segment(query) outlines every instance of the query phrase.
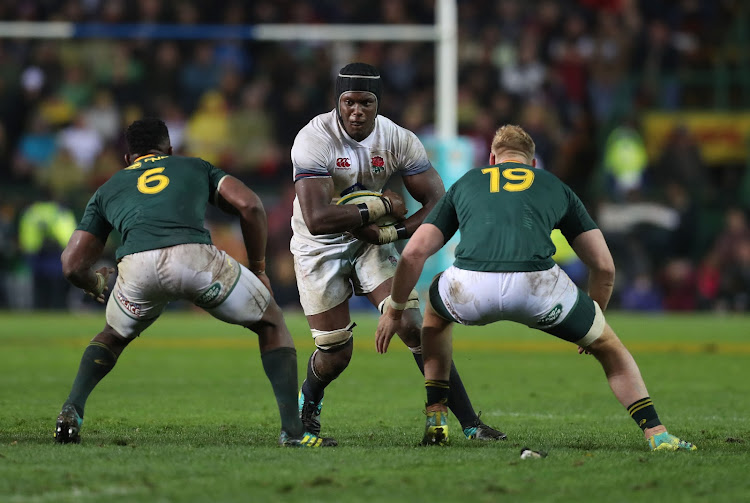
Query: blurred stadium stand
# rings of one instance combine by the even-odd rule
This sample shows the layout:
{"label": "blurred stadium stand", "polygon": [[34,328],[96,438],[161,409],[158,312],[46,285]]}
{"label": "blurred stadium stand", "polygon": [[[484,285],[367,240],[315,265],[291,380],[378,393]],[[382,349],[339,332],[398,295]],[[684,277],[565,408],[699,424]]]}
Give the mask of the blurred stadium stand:
{"label": "blurred stadium stand", "polygon": [[[458,129],[473,142],[477,166],[485,163],[493,132],[501,123],[519,123],[535,137],[539,165],[559,176],[579,194],[606,234],[619,269],[613,309],[750,311],[750,12],[747,2],[736,0],[538,0],[458,1]],[[0,20],[18,22],[64,22],[97,27],[96,38],[0,38],[0,282],[0,309],[30,309],[42,307],[24,285],[32,284],[33,259],[22,248],[22,217],[33,202],[52,201],[80,215],[91,193],[121,166],[123,126],[142,115],[158,115],[168,123],[176,152],[203,157],[243,180],[262,195],[269,217],[269,272],[280,304],[298,307],[289,244],[291,205],[294,196],[289,151],[297,131],[315,115],[333,108],[332,77],[343,64],[360,59],[379,67],[386,83],[382,113],[425,138],[434,133],[435,46],[426,42],[260,42],[240,38],[243,27],[265,23],[433,24],[435,2],[420,0],[362,2],[271,0],[221,2],[164,0],[26,0],[22,2],[0,2]],[[241,259],[244,253],[237,228],[217,211],[209,212],[209,224],[216,244]],[[120,38],[129,25],[149,26],[172,24],[175,38],[147,36]],[[180,27],[228,26],[227,38],[190,39]],[[67,307],[80,306],[76,292],[68,292]],[[110,254],[118,243],[110,238]]]}

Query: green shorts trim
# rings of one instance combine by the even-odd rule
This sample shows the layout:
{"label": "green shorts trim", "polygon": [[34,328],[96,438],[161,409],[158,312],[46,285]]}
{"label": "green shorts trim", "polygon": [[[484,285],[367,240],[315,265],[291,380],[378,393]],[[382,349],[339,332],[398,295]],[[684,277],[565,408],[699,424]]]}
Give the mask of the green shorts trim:
{"label": "green shorts trim", "polygon": [[593,300],[584,292],[579,287],[578,292],[578,296],[575,304],[567,316],[561,322],[554,326],[546,329],[540,329],[543,331],[566,341],[575,343],[587,335],[593,324],[596,314],[596,309]]}
{"label": "green shorts trim", "polygon": [[459,323],[450,313],[446,307],[439,294],[438,285],[442,273],[435,276],[429,288],[429,300],[430,304],[437,315],[446,320]]}

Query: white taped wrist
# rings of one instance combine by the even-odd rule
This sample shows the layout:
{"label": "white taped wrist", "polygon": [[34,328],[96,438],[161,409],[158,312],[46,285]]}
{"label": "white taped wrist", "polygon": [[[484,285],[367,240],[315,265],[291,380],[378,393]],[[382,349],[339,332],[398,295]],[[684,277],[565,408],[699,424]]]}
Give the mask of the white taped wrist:
{"label": "white taped wrist", "polygon": [[375,221],[388,213],[388,206],[384,198],[380,197],[380,198],[370,200],[363,202],[367,207],[369,215],[368,222],[375,222]]}
{"label": "white taped wrist", "polygon": [[379,228],[379,232],[378,239],[380,245],[385,244],[393,242],[398,240],[398,232],[394,224],[389,226]]}
{"label": "white taped wrist", "polygon": [[402,311],[406,309],[407,302],[400,303],[393,300],[392,297],[389,297],[389,305],[395,310]]}
{"label": "white taped wrist", "polygon": [[92,293],[96,295],[97,296],[101,294],[106,286],[106,280],[104,276],[100,273],[96,271],[97,283],[96,288],[92,290]]}

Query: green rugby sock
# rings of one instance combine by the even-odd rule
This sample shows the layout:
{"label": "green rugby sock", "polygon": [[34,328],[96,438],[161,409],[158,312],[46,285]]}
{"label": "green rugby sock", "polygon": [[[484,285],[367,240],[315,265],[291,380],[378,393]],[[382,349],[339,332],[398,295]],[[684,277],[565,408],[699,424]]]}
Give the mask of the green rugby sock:
{"label": "green rugby sock", "polygon": [[78,373],[75,379],[70,393],[65,403],[70,403],[74,405],[80,417],[83,418],[85,404],[89,395],[102,378],[106,376],[112,369],[116,363],[117,358],[108,346],[99,342],[91,341],[83,353],[79,367]]}
{"label": "green rugby sock", "polygon": [[304,432],[304,427],[300,419],[297,400],[297,355],[294,347],[280,347],[262,353],[261,357],[264,370],[272,386],[279,410],[282,429],[294,438],[300,437]]}

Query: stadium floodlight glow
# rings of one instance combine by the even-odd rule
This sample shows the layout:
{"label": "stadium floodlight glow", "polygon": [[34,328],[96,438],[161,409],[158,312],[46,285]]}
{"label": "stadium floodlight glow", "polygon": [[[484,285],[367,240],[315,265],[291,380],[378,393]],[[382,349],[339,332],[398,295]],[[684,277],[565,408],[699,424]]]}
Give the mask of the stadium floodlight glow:
{"label": "stadium floodlight glow", "polygon": [[186,40],[230,39],[272,41],[357,41],[432,42],[436,44],[436,87],[435,92],[436,134],[441,139],[451,139],[457,136],[457,15],[456,0],[436,0],[436,23],[431,25],[280,24],[228,25],[126,24],[47,22],[30,22],[0,21],[0,38],[47,39],[163,39]]}

